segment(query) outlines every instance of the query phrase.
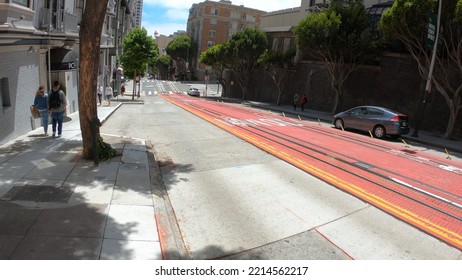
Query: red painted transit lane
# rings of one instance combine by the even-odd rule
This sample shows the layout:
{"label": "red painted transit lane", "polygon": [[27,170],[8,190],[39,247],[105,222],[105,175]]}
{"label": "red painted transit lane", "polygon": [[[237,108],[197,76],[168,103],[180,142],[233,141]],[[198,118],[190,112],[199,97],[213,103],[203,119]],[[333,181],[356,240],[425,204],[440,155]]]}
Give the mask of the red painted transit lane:
{"label": "red painted transit lane", "polygon": [[462,165],[452,161],[381,140],[372,139],[359,135],[307,122],[284,117],[245,107],[217,102],[177,94],[161,96],[167,100],[266,151],[320,179],[359,198],[457,248],[462,250]]}

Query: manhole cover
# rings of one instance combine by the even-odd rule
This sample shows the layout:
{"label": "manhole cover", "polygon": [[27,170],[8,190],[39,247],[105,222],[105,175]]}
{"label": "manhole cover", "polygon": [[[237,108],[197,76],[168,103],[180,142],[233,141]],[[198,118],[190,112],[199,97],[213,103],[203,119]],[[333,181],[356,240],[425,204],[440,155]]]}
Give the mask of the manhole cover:
{"label": "manhole cover", "polygon": [[40,186],[30,185],[26,185],[24,186],[16,186],[11,189],[4,197],[10,197],[10,201],[23,201],[46,202],[66,202],[72,194],[73,189],[61,187],[41,185]]}

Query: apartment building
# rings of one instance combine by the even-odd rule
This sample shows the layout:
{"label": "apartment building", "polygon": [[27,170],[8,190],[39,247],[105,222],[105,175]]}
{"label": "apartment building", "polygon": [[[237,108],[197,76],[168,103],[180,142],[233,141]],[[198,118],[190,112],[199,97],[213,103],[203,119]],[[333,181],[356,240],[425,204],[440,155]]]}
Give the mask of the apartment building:
{"label": "apartment building", "polygon": [[267,13],[263,11],[245,7],[242,5],[233,5],[232,1],[222,0],[218,2],[214,1],[205,1],[197,4],[193,4],[190,10],[187,25],[187,33],[193,40],[196,44],[197,52],[191,56],[191,70],[196,72],[195,74],[201,79],[204,75],[205,65],[199,65],[199,59],[201,53],[214,45],[226,42],[230,39],[232,35],[247,28],[259,28],[261,23],[261,17]]}
{"label": "apartment building", "polygon": [[[84,10],[85,0],[0,0],[0,145],[40,126],[40,120],[31,118],[29,107],[32,105],[36,90],[42,84],[49,90],[53,81],[58,80],[64,88],[69,104],[68,113],[79,111],[78,104],[79,25]],[[114,58],[120,50],[120,37],[128,30],[124,27],[132,24],[131,16],[126,9],[131,0],[109,0],[108,13],[102,34],[102,52],[100,76],[105,79],[115,65]],[[113,19],[120,16],[118,20]]]}
{"label": "apartment building", "polygon": [[142,20],[142,16],[143,0],[135,0],[134,3],[133,15],[134,23],[135,27],[140,27],[141,25]]}
{"label": "apartment building", "polygon": [[[289,48],[296,48],[295,34],[293,32],[293,28],[299,24],[317,4],[321,4],[325,2],[325,0],[301,0],[300,6],[276,11],[272,11],[262,16],[260,28],[267,34],[270,43],[273,49],[276,49],[285,51]],[[364,0],[363,2],[373,22],[376,24],[380,18],[381,14],[384,10],[392,5],[393,1],[387,0]]]}
{"label": "apartment building", "polygon": [[137,0],[109,0],[105,19],[102,30],[102,37],[100,46],[101,50],[99,67],[98,86],[105,88],[105,85],[111,84],[116,96],[120,91],[123,74],[123,70],[118,63],[117,59],[122,53],[122,41],[125,36],[135,25],[134,11],[137,4]]}

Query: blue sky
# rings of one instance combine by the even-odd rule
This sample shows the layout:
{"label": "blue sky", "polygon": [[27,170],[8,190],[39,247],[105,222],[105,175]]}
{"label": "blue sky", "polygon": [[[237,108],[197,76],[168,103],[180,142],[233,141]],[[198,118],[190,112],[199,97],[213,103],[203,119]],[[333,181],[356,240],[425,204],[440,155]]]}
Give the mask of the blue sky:
{"label": "blue sky", "polygon": [[[155,31],[162,35],[170,35],[179,30],[186,30],[186,24],[191,6],[195,3],[199,3],[204,2],[201,0],[143,0],[143,8],[142,27],[148,30],[148,35],[153,36]],[[232,0],[232,5],[243,5],[246,7],[262,10],[267,12],[290,8],[296,7],[300,7],[301,0]]]}

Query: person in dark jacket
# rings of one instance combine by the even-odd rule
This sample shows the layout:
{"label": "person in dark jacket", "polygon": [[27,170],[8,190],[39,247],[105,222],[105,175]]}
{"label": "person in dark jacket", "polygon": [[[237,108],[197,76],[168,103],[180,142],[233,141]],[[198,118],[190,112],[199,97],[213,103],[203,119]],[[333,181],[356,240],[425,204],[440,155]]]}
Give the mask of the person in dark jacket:
{"label": "person in dark jacket", "polygon": [[[52,132],[53,132],[52,136],[55,137],[56,135],[56,127],[58,131],[58,137],[61,137],[62,133],[63,122],[64,116],[67,106],[67,100],[64,93],[60,88],[60,84],[59,81],[55,81],[52,90],[48,93],[47,103],[48,111],[51,112],[52,120]],[[54,95],[55,97],[57,93],[59,97],[59,106],[54,106],[55,101]]]}

